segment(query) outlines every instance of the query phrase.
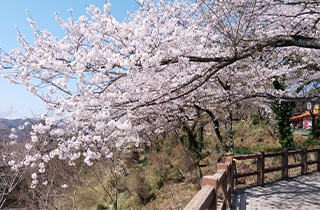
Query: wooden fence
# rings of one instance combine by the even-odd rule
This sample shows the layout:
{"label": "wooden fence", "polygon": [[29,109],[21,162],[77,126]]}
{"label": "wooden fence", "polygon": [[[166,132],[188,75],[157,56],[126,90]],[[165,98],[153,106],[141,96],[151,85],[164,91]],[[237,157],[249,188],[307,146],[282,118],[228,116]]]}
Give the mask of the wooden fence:
{"label": "wooden fence", "polygon": [[188,210],[199,209],[215,209],[219,208],[223,209],[230,208],[231,204],[231,196],[233,192],[233,167],[234,162],[232,157],[227,157],[225,163],[219,163],[217,167],[217,172],[212,176],[204,176],[202,179],[202,188],[193,198],[184,209]]}
{"label": "wooden fence", "polygon": [[[264,186],[265,182],[265,174],[276,171],[281,171],[281,179],[288,180],[289,175],[288,171],[292,168],[301,167],[301,175],[304,175],[308,173],[308,165],[317,164],[317,171],[320,171],[320,148],[308,150],[304,148],[303,149],[290,151],[286,150],[279,152],[272,153],[258,152],[258,154],[251,155],[237,156],[233,158],[231,157],[226,158],[225,163],[219,163],[217,172],[212,176],[204,176],[202,180],[202,188],[193,198],[184,209],[186,210],[193,209],[225,209],[231,207],[231,198],[234,188],[234,180],[243,177],[257,175],[257,184],[260,186]],[[256,170],[239,173],[234,173],[235,164],[234,159],[239,160],[256,159],[257,166]],[[281,157],[281,166],[266,168],[265,165],[265,158],[269,158],[272,157]],[[289,156],[296,155],[300,155],[300,163],[289,164]],[[316,160],[312,160],[308,161],[308,154],[316,152]]]}
{"label": "wooden fence", "polygon": [[[288,170],[292,168],[301,167],[301,175],[307,174],[308,165],[317,164],[317,170],[320,171],[320,148],[308,150],[304,148],[299,150],[290,150],[292,151],[285,150],[280,152],[270,153],[258,152],[258,154],[252,155],[238,156],[234,158],[238,160],[255,159],[257,160],[257,169],[255,170],[242,173],[233,174],[233,178],[236,179],[243,177],[251,176],[253,175],[257,175],[257,185],[264,186],[265,182],[265,174],[276,171],[281,171],[281,179],[288,180],[289,175]],[[274,167],[268,168],[265,167],[265,158],[269,158],[271,157],[281,157],[281,166]],[[293,164],[288,164],[289,156],[295,155],[300,154],[300,162]],[[308,161],[308,153],[316,153],[316,160]]]}

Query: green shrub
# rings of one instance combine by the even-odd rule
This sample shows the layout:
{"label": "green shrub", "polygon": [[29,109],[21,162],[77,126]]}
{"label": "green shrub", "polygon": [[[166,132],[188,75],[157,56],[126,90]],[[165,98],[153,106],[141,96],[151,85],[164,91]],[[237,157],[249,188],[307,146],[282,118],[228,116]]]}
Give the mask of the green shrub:
{"label": "green shrub", "polygon": [[98,204],[96,210],[107,210],[110,209],[106,206],[102,204]]}
{"label": "green shrub", "polygon": [[259,115],[255,114],[253,116],[252,123],[253,125],[257,125],[260,124],[260,119]]}

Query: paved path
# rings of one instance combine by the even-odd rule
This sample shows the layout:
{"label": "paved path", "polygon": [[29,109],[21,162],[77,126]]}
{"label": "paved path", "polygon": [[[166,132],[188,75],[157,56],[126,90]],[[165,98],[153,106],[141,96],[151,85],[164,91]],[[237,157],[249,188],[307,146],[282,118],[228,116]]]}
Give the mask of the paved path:
{"label": "paved path", "polygon": [[310,131],[305,129],[295,129],[293,133],[299,134],[304,136],[308,136],[310,133]]}
{"label": "paved path", "polygon": [[233,209],[247,210],[264,209],[262,210],[276,209],[313,210],[320,209],[320,172],[314,172],[307,175],[299,176],[291,178],[287,181],[279,181],[267,183],[266,182],[265,187],[253,186],[249,186],[242,188],[236,189],[233,198],[232,203]]}

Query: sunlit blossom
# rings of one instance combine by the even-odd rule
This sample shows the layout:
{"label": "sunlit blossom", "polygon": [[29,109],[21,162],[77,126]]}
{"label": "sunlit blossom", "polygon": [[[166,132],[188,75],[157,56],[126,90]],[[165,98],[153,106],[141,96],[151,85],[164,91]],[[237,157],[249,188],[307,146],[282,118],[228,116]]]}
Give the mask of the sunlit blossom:
{"label": "sunlit blossom", "polygon": [[62,188],[67,188],[69,186],[66,184],[61,185]]}
{"label": "sunlit blossom", "polygon": [[[139,1],[142,6],[125,21],[117,21],[110,13],[110,3],[105,4],[102,11],[93,5],[88,8],[88,15],[82,15],[77,20],[73,18],[65,19],[55,13],[56,20],[67,35],[58,38],[46,30],[40,30],[30,16],[27,21],[36,34],[34,43],[28,43],[23,35],[18,31],[17,42],[21,46],[6,53],[0,53],[0,62],[1,75],[12,83],[22,84],[32,93],[38,96],[46,103],[47,113],[41,115],[41,123],[32,124],[31,138],[24,143],[28,154],[24,160],[9,161],[9,165],[16,169],[27,166],[44,176],[45,168],[51,159],[58,158],[72,165],[83,159],[84,163],[91,166],[103,156],[108,159],[115,158],[117,153],[125,154],[135,147],[139,148],[142,142],[151,147],[150,137],[171,130],[185,119],[194,119],[202,109],[215,114],[211,119],[223,122],[229,119],[225,113],[229,109],[249,98],[259,96],[259,102],[254,105],[265,112],[265,116],[273,116],[269,106],[269,98],[309,98],[309,94],[298,93],[292,89],[276,90],[270,85],[274,78],[284,75],[290,75],[298,71],[302,81],[318,81],[320,76],[319,71],[312,69],[305,70],[306,65],[319,63],[318,47],[308,46],[301,47],[302,42],[293,39],[307,37],[307,43],[318,43],[319,13],[319,6],[315,4],[287,4],[280,1],[213,1],[204,6],[202,1]],[[287,87],[294,87],[305,83],[288,76]],[[17,129],[12,129],[9,136],[13,145],[18,139]],[[284,61],[288,58],[304,61],[296,66]],[[36,173],[33,173],[31,188],[38,184]],[[20,125],[19,130],[26,129]],[[117,168],[118,174],[123,171]],[[63,183],[62,188],[68,187]]]}
{"label": "sunlit blossom", "polygon": [[33,173],[31,176],[31,178],[35,180],[36,178],[37,180],[37,176],[38,177],[36,173]]}
{"label": "sunlit blossom", "polygon": [[33,147],[33,145],[29,143],[26,143],[25,146],[26,149],[29,150]]}

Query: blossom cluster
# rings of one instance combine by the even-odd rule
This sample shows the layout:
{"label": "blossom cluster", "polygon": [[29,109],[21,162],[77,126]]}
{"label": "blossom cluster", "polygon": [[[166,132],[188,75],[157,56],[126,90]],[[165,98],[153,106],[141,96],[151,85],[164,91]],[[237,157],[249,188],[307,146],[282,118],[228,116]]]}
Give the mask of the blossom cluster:
{"label": "blossom cluster", "polygon": [[[308,1],[299,4],[281,3],[277,1],[205,1],[199,1],[195,3],[180,0],[170,1],[161,0],[157,1],[139,1],[142,7],[131,15],[126,21],[120,22],[109,14],[110,4],[105,4],[103,11],[92,5],[87,8],[88,15],[73,19],[64,20],[56,14],[56,19],[66,33],[65,37],[58,39],[46,30],[40,31],[32,18],[28,20],[36,35],[34,44],[30,44],[20,32],[18,36],[19,48],[0,54],[0,65],[3,77],[8,79],[12,83],[20,83],[26,86],[30,92],[40,97],[47,105],[48,111],[54,111],[55,116],[41,115],[42,123],[32,126],[31,141],[24,145],[29,152],[24,161],[20,162],[9,161],[10,165],[16,169],[25,166],[37,167],[37,172],[32,175],[32,188],[38,184],[38,176],[46,171],[46,163],[55,158],[65,160],[72,166],[81,156],[86,164],[90,166],[101,157],[113,158],[115,150],[124,152],[145,142],[143,136],[172,127],[182,115],[195,115],[195,105],[221,113],[229,105],[251,97],[299,97],[303,94],[292,91],[297,82],[296,78],[311,79],[320,78],[320,72],[315,68],[308,68],[309,64],[319,63],[319,55],[314,49],[283,45],[275,40],[293,35],[319,37],[318,23],[319,14],[311,11],[319,11],[319,6]],[[270,84],[273,78],[288,74],[287,91],[274,90]],[[13,130],[9,137],[14,141],[18,137]],[[294,58],[299,58],[299,62],[293,63]],[[264,107],[264,103],[260,100],[259,104]]]}

